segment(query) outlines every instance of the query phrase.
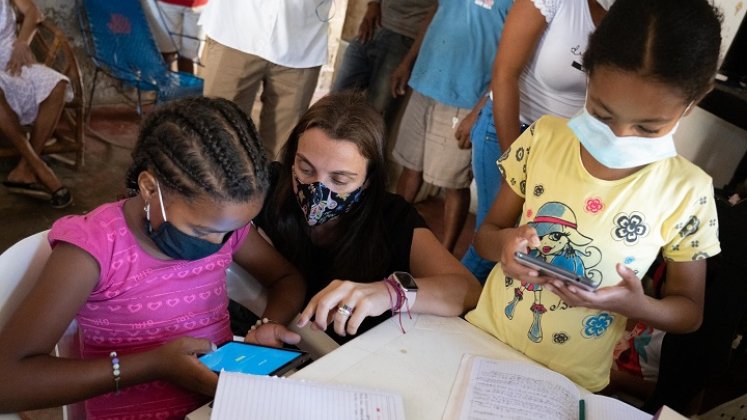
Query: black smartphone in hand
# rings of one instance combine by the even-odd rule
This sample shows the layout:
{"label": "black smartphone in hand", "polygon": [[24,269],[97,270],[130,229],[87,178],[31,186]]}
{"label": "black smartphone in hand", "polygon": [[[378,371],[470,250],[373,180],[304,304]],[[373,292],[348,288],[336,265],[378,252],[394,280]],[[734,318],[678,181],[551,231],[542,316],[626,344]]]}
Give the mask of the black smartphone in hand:
{"label": "black smartphone in hand", "polygon": [[540,258],[531,256],[522,252],[515,252],[514,255],[516,260],[521,264],[537,271],[542,275],[559,279],[565,282],[581,288],[587,291],[594,292],[598,288],[594,281],[585,276],[581,276],[575,273],[547,262]]}

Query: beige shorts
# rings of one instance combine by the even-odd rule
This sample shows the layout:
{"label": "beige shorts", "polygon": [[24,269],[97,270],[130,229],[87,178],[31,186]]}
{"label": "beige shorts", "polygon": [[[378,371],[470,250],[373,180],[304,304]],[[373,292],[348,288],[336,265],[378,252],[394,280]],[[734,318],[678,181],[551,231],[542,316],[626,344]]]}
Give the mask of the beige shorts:
{"label": "beige shorts", "polygon": [[412,170],[423,172],[423,179],[427,182],[439,187],[451,189],[469,188],[472,179],[471,160],[471,149],[460,149],[454,134],[459,123],[471,110],[448,106],[413,91],[405,109],[393,153],[394,160],[401,165]]}

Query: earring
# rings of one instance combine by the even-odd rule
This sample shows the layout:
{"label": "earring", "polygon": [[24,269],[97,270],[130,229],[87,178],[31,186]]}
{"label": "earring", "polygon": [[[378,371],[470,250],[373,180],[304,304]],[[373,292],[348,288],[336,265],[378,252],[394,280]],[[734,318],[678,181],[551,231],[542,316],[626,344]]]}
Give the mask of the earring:
{"label": "earring", "polygon": [[146,219],[149,220],[150,220],[150,203],[148,203],[144,206],[144,210],[146,214]]}

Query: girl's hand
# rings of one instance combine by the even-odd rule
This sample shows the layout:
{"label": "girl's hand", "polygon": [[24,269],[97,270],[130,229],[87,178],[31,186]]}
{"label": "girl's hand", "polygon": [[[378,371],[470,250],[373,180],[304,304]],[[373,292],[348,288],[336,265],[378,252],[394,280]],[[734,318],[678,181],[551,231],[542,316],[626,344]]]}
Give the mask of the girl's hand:
{"label": "girl's hand", "polygon": [[[391,307],[391,297],[396,298],[395,291],[391,290],[383,280],[371,283],[358,283],[350,281],[333,280],[328,286],[314,296],[302,313],[297,324],[299,328],[305,327],[313,316],[314,322],[311,327],[325,330],[329,324],[334,323],[334,331],[341,336],[356,334],[361,323],[367,316],[379,316]],[[350,308],[350,315],[346,315],[344,310],[339,308]]]}
{"label": "girl's hand", "polygon": [[7,72],[12,76],[19,76],[23,66],[29,66],[37,62],[29,46],[25,42],[16,41],[13,45],[13,49],[6,68]]}
{"label": "girl's hand", "polygon": [[249,331],[245,337],[244,342],[248,343],[257,344],[275,347],[283,347],[284,344],[297,344],[301,339],[300,335],[289,330],[284,325],[273,322],[263,324],[254,329]]}
{"label": "girl's hand", "polygon": [[539,277],[539,273],[535,270],[525,266],[518,262],[515,257],[515,252],[521,252],[528,253],[531,248],[536,248],[540,246],[540,240],[535,229],[527,225],[523,225],[516,228],[512,229],[505,239],[502,249],[500,261],[503,271],[508,277],[533,283],[543,283],[549,278],[543,277]]}
{"label": "girl's hand", "polygon": [[577,306],[612,311],[629,317],[634,312],[636,307],[640,307],[639,303],[645,296],[641,281],[630,268],[618,263],[616,267],[618,273],[621,277],[621,281],[614,286],[600,288],[595,292],[589,292],[573,285],[553,278],[543,286],[557,295],[570,306]]}
{"label": "girl's hand", "polygon": [[154,350],[156,366],[159,377],[175,385],[204,395],[213,396],[217,388],[218,376],[197,360],[197,355],[209,353],[215,349],[214,344],[208,340],[189,337],[182,337],[169,342]]}

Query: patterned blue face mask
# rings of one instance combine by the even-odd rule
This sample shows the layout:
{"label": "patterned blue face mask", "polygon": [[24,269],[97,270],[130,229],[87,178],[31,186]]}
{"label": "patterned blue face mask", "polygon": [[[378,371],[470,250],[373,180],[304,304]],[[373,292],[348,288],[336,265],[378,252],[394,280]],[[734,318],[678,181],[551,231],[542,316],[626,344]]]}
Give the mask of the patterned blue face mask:
{"label": "patterned blue face mask", "polygon": [[160,186],[157,184],[159,200],[163,221],[157,230],[153,230],[150,221],[150,203],[145,206],[146,218],[146,227],[147,233],[150,238],[162,252],[173,259],[186,260],[196,260],[204,258],[219,251],[223,245],[231,236],[232,232],[226,234],[223,239],[222,243],[214,243],[182,232],[170,223],[167,219],[161,193]]}
{"label": "patterned blue face mask", "polygon": [[339,194],[331,190],[320,181],[307,184],[302,183],[294,174],[297,189],[296,198],[309,226],[320,225],[339,216],[348,212],[359,202],[363,192],[363,185],[352,192]]}

